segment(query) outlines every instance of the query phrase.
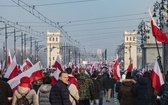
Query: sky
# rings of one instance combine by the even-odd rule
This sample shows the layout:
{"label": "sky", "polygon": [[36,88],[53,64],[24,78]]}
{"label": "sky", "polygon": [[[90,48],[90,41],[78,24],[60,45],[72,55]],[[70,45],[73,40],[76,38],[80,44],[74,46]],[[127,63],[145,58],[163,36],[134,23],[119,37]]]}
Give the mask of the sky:
{"label": "sky", "polygon": [[[149,20],[147,11],[147,7],[150,7],[153,11],[153,6],[156,1],[154,0],[20,0],[32,7],[34,4],[35,9],[39,12],[44,16],[54,22],[59,24],[67,33],[72,39],[80,43],[83,47],[80,46],[81,49],[85,48],[87,52],[91,52],[96,53],[96,49],[101,48],[103,52],[107,48],[108,58],[114,57],[118,45],[122,43],[124,38],[123,35],[124,31],[132,32],[134,30],[138,30],[139,23],[143,20]],[[30,26],[33,29],[37,31],[46,33],[48,31],[55,32],[59,30],[51,26],[37,18],[13,2],[13,1],[18,2],[18,0],[1,0],[0,7],[0,16],[8,20],[19,24],[28,27]],[[45,44],[46,42],[45,35],[35,35],[31,35],[41,40],[40,44]],[[8,38],[8,44],[9,48],[13,49],[13,37],[11,34]],[[0,40],[1,46],[4,41],[4,31],[0,31]],[[4,24],[0,23],[0,27],[4,27]],[[17,45],[19,46],[20,41],[18,38]],[[64,36],[61,38],[66,39]],[[66,43],[71,43],[70,41]],[[21,33],[17,33],[18,35]]]}

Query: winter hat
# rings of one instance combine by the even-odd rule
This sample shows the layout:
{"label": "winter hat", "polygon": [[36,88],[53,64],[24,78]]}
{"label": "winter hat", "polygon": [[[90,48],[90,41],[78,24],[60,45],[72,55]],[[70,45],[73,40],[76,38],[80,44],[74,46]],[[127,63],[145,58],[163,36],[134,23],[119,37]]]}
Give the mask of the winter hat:
{"label": "winter hat", "polygon": [[126,77],[126,79],[132,79],[132,77],[131,72],[127,72]]}
{"label": "winter hat", "polygon": [[22,77],[20,80],[20,86],[23,87],[31,88],[32,87],[30,82],[31,82],[29,77]]}

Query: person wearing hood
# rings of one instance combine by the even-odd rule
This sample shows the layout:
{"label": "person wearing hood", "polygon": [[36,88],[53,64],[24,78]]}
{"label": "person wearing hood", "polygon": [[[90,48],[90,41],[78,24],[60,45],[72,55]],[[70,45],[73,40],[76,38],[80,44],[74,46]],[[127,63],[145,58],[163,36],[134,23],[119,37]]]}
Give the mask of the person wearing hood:
{"label": "person wearing hood", "polygon": [[120,105],[136,105],[136,99],[132,91],[132,88],[136,82],[132,79],[131,72],[127,72],[126,77],[127,78],[123,80],[120,87],[119,94],[121,98],[120,103]]}
{"label": "person wearing hood", "polygon": [[133,92],[136,98],[136,105],[152,105],[150,101],[151,101],[149,90],[148,83],[150,86],[150,84],[147,77],[142,77],[144,76],[140,75],[138,76],[137,77],[137,81],[133,88]]}
{"label": "person wearing hood", "polygon": [[16,89],[13,96],[12,105],[17,105],[17,100],[21,98],[23,96],[25,96],[28,100],[30,104],[34,105],[38,105],[38,102],[37,95],[34,89],[32,89],[32,87],[31,82],[29,77],[22,77],[20,80],[20,84],[17,89],[17,91]]}
{"label": "person wearing hood", "polygon": [[51,105],[50,100],[49,102],[49,97],[50,91],[52,86],[51,85],[52,80],[51,79],[49,76],[45,76],[43,79],[43,83],[38,90],[37,94],[38,96],[39,101],[39,105]]}

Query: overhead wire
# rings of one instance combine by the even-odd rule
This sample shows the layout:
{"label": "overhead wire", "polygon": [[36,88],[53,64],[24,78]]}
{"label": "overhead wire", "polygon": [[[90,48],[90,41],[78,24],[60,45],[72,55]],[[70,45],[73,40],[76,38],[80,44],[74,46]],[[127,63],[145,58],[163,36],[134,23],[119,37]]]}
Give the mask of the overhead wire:
{"label": "overhead wire", "polygon": [[67,40],[73,44],[75,44],[79,45],[83,47],[83,45],[82,45],[75,40],[71,38],[63,28],[63,27],[59,25],[59,22],[55,23],[57,22],[54,22],[46,17],[41,13],[37,10],[36,10],[34,5],[32,6],[31,6],[20,0],[12,0],[14,3],[18,5],[25,10],[37,18],[53,27],[57,28],[64,36],[66,39],[67,37]]}
{"label": "overhead wire", "polygon": [[[88,2],[97,1],[101,1],[99,0],[81,0],[77,1],[73,1],[63,2],[54,3],[42,4],[32,5],[37,7],[46,6],[59,5],[63,4],[67,4],[80,3]],[[16,5],[0,5],[0,7],[19,7]],[[23,4],[23,6],[24,6],[24,5]],[[25,6],[26,6],[26,5],[25,4]]]}

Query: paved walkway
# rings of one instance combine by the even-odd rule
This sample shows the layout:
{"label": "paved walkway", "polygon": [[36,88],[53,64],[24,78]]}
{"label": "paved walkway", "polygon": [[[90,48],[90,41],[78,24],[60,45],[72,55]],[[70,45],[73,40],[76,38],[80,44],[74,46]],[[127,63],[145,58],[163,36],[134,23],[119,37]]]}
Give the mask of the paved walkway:
{"label": "paved walkway", "polygon": [[106,102],[105,97],[104,99],[103,102],[104,100],[103,105],[120,105],[117,98],[116,97],[116,95],[117,97],[116,92],[114,96],[115,96],[114,98],[112,98],[111,97],[110,102]]}

